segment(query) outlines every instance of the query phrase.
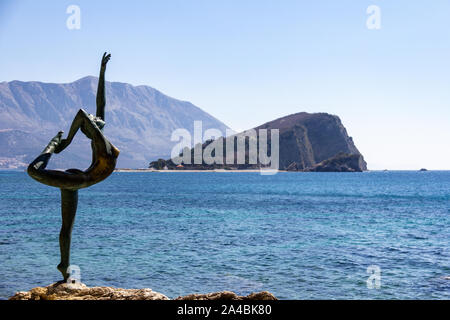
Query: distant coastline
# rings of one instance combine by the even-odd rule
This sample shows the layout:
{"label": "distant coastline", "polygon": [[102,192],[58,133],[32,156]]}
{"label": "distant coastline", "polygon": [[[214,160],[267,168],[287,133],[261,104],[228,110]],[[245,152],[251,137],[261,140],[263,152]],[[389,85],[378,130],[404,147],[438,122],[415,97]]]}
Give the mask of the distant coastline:
{"label": "distant coastline", "polygon": [[[160,172],[164,173],[181,172],[193,173],[202,172],[235,172],[239,173],[246,172],[255,172],[260,173],[258,172],[263,171],[265,170],[255,169],[242,169],[236,170],[216,169],[194,170],[183,169],[175,170],[166,169],[168,170],[145,169],[138,169],[118,168],[120,169],[115,169],[114,172]],[[277,172],[288,172],[285,170],[277,170]]]}

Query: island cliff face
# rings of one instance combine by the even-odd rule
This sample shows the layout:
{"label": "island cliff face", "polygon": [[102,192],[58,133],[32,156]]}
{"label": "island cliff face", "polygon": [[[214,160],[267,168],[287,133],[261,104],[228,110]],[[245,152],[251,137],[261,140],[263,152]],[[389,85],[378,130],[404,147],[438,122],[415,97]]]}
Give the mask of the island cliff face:
{"label": "island cliff face", "polygon": [[[346,130],[338,116],[332,115],[325,113],[311,113],[302,112],[294,114],[269,122],[258,127],[255,129],[279,129],[280,133],[280,169],[286,169],[291,165],[296,165],[298,170],[304,170],[312,167],[321,162],[332,158],[341,153],[356,155],[358,159],[358,171],[363,171],[367,170],[367,166],[361,154],[356,147],[351,137],[349,137]],[[315,171],[320,171],[319,168]]]}
{"label": "island cliff face", "polygon": [[[358,172],[367,170],[367,165],[362,155],[356,147],[352,139],[348,134],[339,117],[325,113],[312,113],[301,112],[277,119],[254,128],[257,133],[257,139],[259,139],[260,129],[267,129],[268,143],[270,147],[271,130],[279,129],[279,169],[291,171],[325,171]],[[210,165],[205,163],[199,164],[189,164],[183,163],[182,167],[176,165],[176,161],[160,159],[150,163],[150,168],[159,169],[165,168],[182,170],[191,169],[254,169],[264,167],[258,163],[254,164],[247,163],[243,164],[214,164]],[[212,141],[207,141],[202,146],[204,150]],[[248,157],[248,139],[246,145],[246,160]],[[225,163],[226,149],[224,143],[223,154]],[[191,149],[191,157],[195,151]],[[235,137],[245,134],[241,133]]]}

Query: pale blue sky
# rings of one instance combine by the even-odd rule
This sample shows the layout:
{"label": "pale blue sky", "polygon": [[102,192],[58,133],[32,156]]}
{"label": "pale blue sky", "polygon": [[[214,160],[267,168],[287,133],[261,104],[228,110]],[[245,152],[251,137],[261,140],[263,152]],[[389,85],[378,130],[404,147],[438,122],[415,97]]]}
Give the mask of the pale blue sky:
{"label": "pale blue sky", "polygon": [[[450,169],[450,0],[417,1],[395,0],[223,1],[216,0],[204,1],[43,1],[0,0],[0,81],[31,80],[50,82],[70,82],[87,75],[97,75],[100,56],[106,49],[112,53],[112,59],[108,67],[107,80],[149,85],[175,98],[190,101],[237,130],[247,129],[279,117],[301,111],[338,114],[360,150],[365,156],[370,169]],[[81,8],[81,30],[68,30],[66,8],[73,3]],[[366,26],[368,5],[378,5],[381,10],[381,30],[369,30]]]}

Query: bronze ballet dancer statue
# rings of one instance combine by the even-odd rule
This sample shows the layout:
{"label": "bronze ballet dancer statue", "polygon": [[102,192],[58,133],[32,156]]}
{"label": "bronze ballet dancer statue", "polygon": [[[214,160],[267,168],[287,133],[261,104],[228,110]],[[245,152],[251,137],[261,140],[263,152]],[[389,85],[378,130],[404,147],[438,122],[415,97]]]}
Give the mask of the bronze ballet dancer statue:
{"label": "bronze ballet dancer statue", "polygon": [[[92,115],[80,108],[73,121],[66,139],[62,139],[63,131],[61,131],[53,138],[42,152],[28,167],[27,173],[34,179],[41,183],[61,189],[61,201],[62,225],[59,237],[61,260],[57,267],[64,277],[64,281],[68,280],[69,275],[67,271],[70,264],[70,251],[71,235],[77,208],[78,198],[78,189],[85,188],[95,184],[105,179],[114,171],[117,159],[120,151],[104,136],[102,131],[105,124],[105,74],[106,66],[111,56],[105,52],[102,58],[96,101],[97,108],[96,112],[96,116]],[[45,169],[53,153],[59,153],[65,149],[72,141],[79,128],[91,140],[92,156],[92,162],[89,168],[84,171],[77,169],[69,169],[65,171],[53,170],[47,170]]]}

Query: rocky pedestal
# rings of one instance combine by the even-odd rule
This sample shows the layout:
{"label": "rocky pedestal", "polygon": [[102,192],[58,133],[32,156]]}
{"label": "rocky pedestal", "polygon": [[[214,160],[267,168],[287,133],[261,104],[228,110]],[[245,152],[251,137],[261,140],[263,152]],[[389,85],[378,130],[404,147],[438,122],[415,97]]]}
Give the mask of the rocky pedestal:
{"label": "rocky pedestal", "polygon": [[[18,292],[9,300],[171,300],[166,296],[147,288],[143,289],[126,289],[107,287],[88,287],[81,283],[55,283],[46,287],[37,287],[25,292]],[[176,298],[175,300],[277,300],[275,296],[266,291],[251,294],[247,296],[241,296],[229,291],[224,291],[215,293],[201,294],[193,294]]]}

